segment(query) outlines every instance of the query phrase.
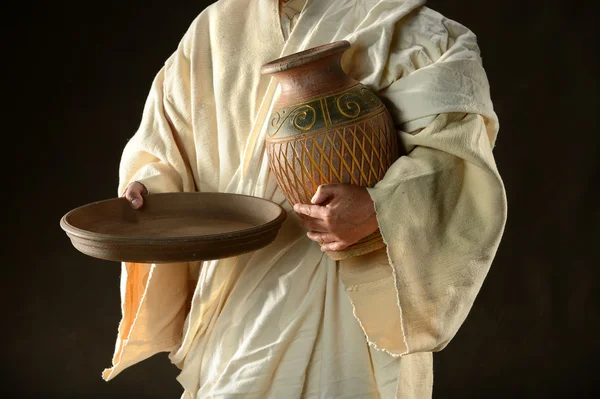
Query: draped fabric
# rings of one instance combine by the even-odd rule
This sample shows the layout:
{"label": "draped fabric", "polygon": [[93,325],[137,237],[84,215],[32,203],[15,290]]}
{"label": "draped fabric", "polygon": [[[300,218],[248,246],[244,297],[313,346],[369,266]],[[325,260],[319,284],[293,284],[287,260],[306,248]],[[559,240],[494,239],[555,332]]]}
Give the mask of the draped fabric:
{"label": "draped fabric", "polygon": [[[210,6],[197,17],[152,84],[139,129],[125,147],[120,168],[119,195],[130,181],[139,180],[152,192],[180,191],[227,192],[259,196],[283,205],[289,216],[275,241],[263,249],[237,257],[200,263],[163,265],[122,264],[122,313],[112,367],[102,374],[109,381],[125,369],[160,351],[167,351],[181,372],[178,378],[184,389],[183,398],[301,398],[353,398],[432,397],[432,352],[443,349],[456,334],[474,302],[499,246],[507,215],[505,189],[492,154],[499,127],[474,32],[434,11],[418,0],[307,0],[287,36],[277,0],[221,0]],[[382,181],[370,190],[386,249],[340,262],[331,261],[304,233],[268,168],[264,144],[266,122],[278,89],[276,83],[259,72],[261,65],[278,57],[337,40],[349,40],[352,45],[341,61],[345,71],[377,92],[389,106],[407,154],[394,163]]]}

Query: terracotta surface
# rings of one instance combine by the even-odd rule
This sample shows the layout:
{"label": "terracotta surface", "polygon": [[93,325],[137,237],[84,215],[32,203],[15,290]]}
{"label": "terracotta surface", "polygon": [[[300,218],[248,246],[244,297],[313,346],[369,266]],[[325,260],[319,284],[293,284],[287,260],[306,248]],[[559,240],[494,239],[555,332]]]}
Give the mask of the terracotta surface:
{"label": "terracotta surface", "polygon": [[220,259],[260,249],[273,241],[287,216],[282,207],[268,200],[250,196],[220,193],[161,193],[144,196],[144,208],[135,211],[123,197],[88,204],[72,210],[61,218],[60,226],[67,233],[74,247],[84,254],[105,260],[147,263],[166,263]]}
{"label": "terracotta surface", "polygon": [[[364,85],[348,76],[341,68],[341,56],[351,45],[346,41],[339,41],[280,58],[262,66],[261,73],[274,76],[280,84],[281,90],[270,116],[266,145],[270,166],[289,203],[309,203],[319,185],[330,183],[349,183],[372,188],[381,179],[390,166],[400,155],[400,148],[394,124],[388,110],[376,94]],[[385,246],[378,230],[344,251],[328,252],[329,257],[338,260],[367,253]]]}

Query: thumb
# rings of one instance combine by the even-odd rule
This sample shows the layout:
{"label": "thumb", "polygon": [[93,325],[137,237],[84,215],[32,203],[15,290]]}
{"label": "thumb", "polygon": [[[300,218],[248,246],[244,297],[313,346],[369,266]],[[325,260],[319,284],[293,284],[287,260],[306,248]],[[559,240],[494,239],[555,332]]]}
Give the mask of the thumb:
{"label": "thumb", "polygon": [[142,207],[143,203],[143,199],[141,189],[142,186],[134,183],[128,187],[125,193],[125,197],[134,209],[138,209]]}
{"label": "thumb", "polygon": [[126,193],[126,198],[134,209],[139,209],[143,204],[143,199],[140,193],[133,191],[129,191],[131,192]]}
{"label": "thumb", "polygon": [[321,204],[331,197],[333,197],[333,190],[332,185],[323,184],[318,187],[316,192],[314,195],[311,199],[311,203],[317,205],[317,204]]}
{"label": "thumb", "polygon": [[144,202],[143,196],[149,192],[144,185],[138,181],[134,181],[129,184],[126,189],[124,196],[128,201],[134,209],[138,209],[142,207]]}

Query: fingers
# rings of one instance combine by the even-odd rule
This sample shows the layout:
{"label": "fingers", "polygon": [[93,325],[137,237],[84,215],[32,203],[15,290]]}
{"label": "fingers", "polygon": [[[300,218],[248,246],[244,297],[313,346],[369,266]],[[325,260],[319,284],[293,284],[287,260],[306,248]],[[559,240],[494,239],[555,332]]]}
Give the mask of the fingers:
{"label": "fingers", "polygon": [[324,252],[336,251],[340,251],[347,248],[349,244],[344,242],[338,241],[334,241],[336,242],[326,243],[321,246],[321,250]]}
{"label": "fingers", "polygon": [[124,196],[131,204],[132,208],[137,209],[142,208],[144,201],[142,196],[148,193],[148,192],[145,186],[139,182],[136,181],[129,184],[126,189]]}
{"label": "fingers", "polygon": [[329,243],[334,242],[339,240],[339,238],[331,233],[314,231],[309,231],[307,234],[308,238],[316,242],[321,244],[324,243]]}
{"label": "fingers", "polygon": [[311,203],[317,205],[317,204],[321,204],[333,196],[335,188],[334,189],[335,184],[323,184],[318,187],[317,190],[311,200]]}
{"label": "fingers", "polygon": [[313,231],[309,231],[307,234],[308,238],[320,244],[322,252],[339,251],[345,249],[350,246],[348,242],[340,241],[340,238],[330,233],[326,233]]}
{"label": "fingers", "polygon": [[314,219],[326,219],[326,211],[325,207],[318,205],[299,204],[295,204],[293,208],[298,214],[307,216]]}
{"label": "fingers", "polygon": [[320,244],[322,252],[340,251],[349,247],[350,243],[340,240],[340,238],[335,235],[331,233],[326,233],[313,231],[309,231],[307,234],[308,238]]}
{"label": "fingers", "polygon": [[344,250],[356,242],[368,232],[376,230],[377,226],[377,221],[375,217],[373,202],[365,187],[348,184],[323,184],[318,187],[312,199],[310,204],[295,204],[293,208],[299,216],[299,222],[302,227],[308,230],[307,237],[320,244],[323,252],[332,252]]}
{"label": "fingers", "polygon": [[312,205],[299,203],[294,205],[294,209],[298,214],[308,216],[317,219],[324,219],[328,216],[327,214],[328,210],[324,206],[327,201],[334,197],[337,185],[338,184],[321,184],[311,199]]}
{"label": "fingers", "polygon": [[320,219],[316,219],[308,217],[300,217],[299,222],[300,226],[307,230],[317,232],[329,232],[328,226],[326,222]]}

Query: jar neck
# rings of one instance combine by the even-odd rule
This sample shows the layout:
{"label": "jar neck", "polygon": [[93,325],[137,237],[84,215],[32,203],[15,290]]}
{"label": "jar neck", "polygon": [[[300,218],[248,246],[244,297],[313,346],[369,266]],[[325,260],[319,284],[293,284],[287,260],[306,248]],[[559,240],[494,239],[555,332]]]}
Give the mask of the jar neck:
{"label": "jar neck", "polygon": [[341,67],[341,54],[337,53],[296,66],[292,68],[270,74],[280,83],[281,91],[276,101],[277,106],[289,105],[300,103],[319,96],[342,91],[359,83],[344,72]]}

